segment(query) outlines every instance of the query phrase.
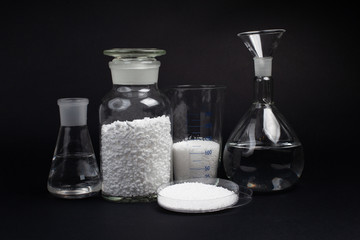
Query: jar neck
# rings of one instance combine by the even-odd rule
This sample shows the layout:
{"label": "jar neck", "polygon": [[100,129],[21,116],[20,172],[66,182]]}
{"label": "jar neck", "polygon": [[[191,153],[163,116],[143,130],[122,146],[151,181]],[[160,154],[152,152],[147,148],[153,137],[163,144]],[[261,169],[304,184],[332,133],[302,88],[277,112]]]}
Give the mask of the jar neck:
{"label": "jar neck", "polygon": [[114,84],[113,87],[113,91],[120,95],[118,96],[122,96],[126,98],[144,98],[148,97],[156,92],[158,92],[158,88],[157,83],[153,83],[155,84],[141,85],[134,85]]}
{"label": "jar neck", "polygon": [[113,83],[113,90],[115,90],[119,92],[137,91],[141,91],[145,92],[151,90],[158,90],[158,85],[157,83],[149,84],[142,84],[144,85],[136,84],[119,84]]}
{"label": "jar neck", "polygon": [[273,80],[271,76],[267,77],[263,77],[257,76],[254,79],[254,99],[256,104],[266,105],[270,105],[273,104]]}

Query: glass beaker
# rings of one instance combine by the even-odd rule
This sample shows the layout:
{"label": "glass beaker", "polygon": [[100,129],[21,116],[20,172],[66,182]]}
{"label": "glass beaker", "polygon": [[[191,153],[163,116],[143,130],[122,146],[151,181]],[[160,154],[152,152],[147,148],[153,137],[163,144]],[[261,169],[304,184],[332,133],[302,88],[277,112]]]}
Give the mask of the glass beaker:
{"label": "glass beaker", "polygon": [[101,185],[101,179],[87,125],[87,111],[88,99],[84,98],[64,98],[57,101],[60,112],[60,120],[61,124],[54,154],[48,179],[47,187],[49,192],[58,197],[65,198],[84,198],[95,194],[100,191]]}
{"label": "glass beaker", "polygon": [[173,149],[172,149],[174,177],[175,180],[182,180],[192,178],[213,178],[217,176],[218,164],[221,158],[222,140],[221,138],[223,105],[225,87],[213,85],[180,85],[168,89],[166,94],[169,97],[173,114]]}
{"label": "glass beaker", "polygon": [[103,181],[102,186],[102,196],[108,200],[118,202],[146,202],[156,200],[156,191],[159,186],[171,181],[171,150],[172,144],[170,110],[169,101],[159,90],[157,85],[160,62],[154,58],[165,54],[165,50],[142,48],[138,49],[122,48],[105,50],[104,54],[115,58],[108,63],[111,70],[113,86],[111,90],[103,99],[99,109],[101,133],[100,138],[101,169]]}
{"label": "glass beaker", "polygon": [[245,32],[238,34],[254,57],[255,76],[254,81],[254,94],[255,98],[251,107],[233,131],[227,142],[225,147],[223,160],[225,171],[228,177],[239,184],[246,186],[252,189],[256,192],[269,192],[287,189],[297,183],[302,173],[304,163],[302,146],[295,133],[275,106],[273,100],[272,56],[273,52],[278,45],[278,41],[286,30],[280,29]]}

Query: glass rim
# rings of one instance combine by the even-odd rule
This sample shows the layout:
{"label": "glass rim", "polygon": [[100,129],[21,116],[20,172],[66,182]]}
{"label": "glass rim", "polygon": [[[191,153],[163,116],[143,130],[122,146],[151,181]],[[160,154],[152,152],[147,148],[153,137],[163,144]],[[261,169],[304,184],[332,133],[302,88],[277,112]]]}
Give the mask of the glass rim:
{"label": "glass rim", "polygon": [[286,30],[284,29],[266,29],[268,30],[264,30],[248,31],[239,33],[236,35],[240,37],[243,36],[247,36],[257,34],[265,35],[263,34],[277,34],[286,32]]}
{"label": "glass rim", "polygon": [[58,105],[85,105],[89,103],[89,99],[87,98],[61,98],[57,100]]}
{"label": "glass rim", "polygon": [[165,55],[166,51],[161,49],[153,48],[114,48],[112,49],[104,50],[103,53],[105,55],[117,58],[133,58],[146,57],[153,58],[159,56]]}

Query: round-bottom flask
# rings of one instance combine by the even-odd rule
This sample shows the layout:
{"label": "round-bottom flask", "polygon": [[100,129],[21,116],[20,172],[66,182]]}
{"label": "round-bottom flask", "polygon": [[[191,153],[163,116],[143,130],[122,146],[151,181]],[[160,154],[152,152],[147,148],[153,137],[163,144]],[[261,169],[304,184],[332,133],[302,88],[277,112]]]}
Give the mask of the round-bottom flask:
{"label": "round-bottom flask", "polygon": [[[223,160],[226,173],[229,178],[239,184],[252,189],[256,192],[269,192],[287,189],[297,183],[301,175],[303,168],[303,149],[300,142],[293,133],[293,132],[274,106],[264,106],[255,103],[234,131],[225,146]],[[275,124],[274,128],[267,129],[264,125]]]}
{"label": "round-bottom flask", "polygon": [[273,80],[271,76],[272,52],[276,48],[279,39],[285,30],[280,29],[275,30],[270,30],[240,33],[239,35],[254,57],[255,69],[254,90],[255,100],[249,110],[243,117],[232,133],[225,146],[223,158],[224,167],[227,177],[241,185],[247,186],[257,192],[270,192],[288,189],[295,185],[298,181],[302,173],[304,163],[302,146],[295,133],[275,106],[272,98]]}

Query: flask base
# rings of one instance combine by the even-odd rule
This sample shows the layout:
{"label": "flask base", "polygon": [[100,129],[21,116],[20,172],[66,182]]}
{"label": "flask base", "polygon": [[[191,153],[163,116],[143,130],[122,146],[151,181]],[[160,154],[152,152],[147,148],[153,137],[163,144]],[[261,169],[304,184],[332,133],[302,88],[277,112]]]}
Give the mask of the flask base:
{"label": "flask base", "polygon": [[230,179],[238,184],[251,189],[255,192],[276,192],[285,190],[290,188],[298,182],[303,170],[303,155],[302,146],[299,144],[284,144],[276,147],[262,146],[256,146],[252,147],[229,143],[225,148],[224,153],[224,165],[227,175]]}
{"label": "flask base", "polygon": [[[254,192],[254,194],[262,194],[275,193],[286,192],[293,189],[297,185],[298,181],[298,179],[291,179],[293,180],[276,178],[275,181],[279,183],[274,183],[274,180],[272,181],[267,181],[269,182],[263,181],[260,183],[252,182],[242,183]],[[280,187],[279,182],[281,182],[281,186]]]}
{"label": "flask base", "polygon": [[48,191],[53,195],[60,198],[69,199],[78,199],[90,197],[96,195],[100,190],[101,189],[97,186],[93,187],[91,186],[73,189],[65,189],[55,188],[48,185]]}

